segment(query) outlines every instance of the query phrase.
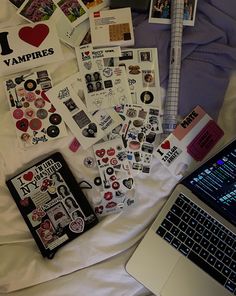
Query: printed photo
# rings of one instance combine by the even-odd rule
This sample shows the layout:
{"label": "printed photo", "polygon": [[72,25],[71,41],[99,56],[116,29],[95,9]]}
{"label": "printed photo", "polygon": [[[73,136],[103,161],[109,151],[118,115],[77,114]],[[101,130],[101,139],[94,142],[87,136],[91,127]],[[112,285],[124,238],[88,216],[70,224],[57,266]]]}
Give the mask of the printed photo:
{"label": "printed photo", "polygon": [[53,242],[53,241],[57,239],[56,235],[55,237],[55,232],[52,223],[50,222],[51,221],[47,219],[43,222],[42,222],[40,226],[36,231],[41,240],[45,247],[46,248],[47,248],[49,244]]}
{"label": "printed photo", "polygon": [[76,109],[77,107],[75,103],[72,99],[70,99],[64,102],[64,103],[70,112]]}
{"label": "printed photo", "polygon": [[79,3],[77,0],[60,0],[57,4],[68,19],[71,23],[73,23],[83,16],[86,13],[84,9]]}
{"label": "printed photo", "polygon": [[53,2],[52,0],[42,0],[44,1],[38,0],[28,0],[30,1],[25,1],[25,5],[23,7],[20,11],[19,14],[25,18],[33,22],[44,21],[50,19],[57,7],[56,6]]}
{"label": "printed photo", "polygon": [[63,203],[59,203],[57,204],[48,210],[47,209],[47,214],[49,218],[56,229],[57,226],[64,227],[70,223],[71,221],[71,219],[62,204]]}
{"label": "printed photo", "polygon": [[73,220],[75,220],[80,217],[80,218],[85,219],[85,217],[81,210],[82,209],[74,211],[71,215]]}
{"label": "printed photo", "polygon": [[76,210],[77,208],[78,210],[78,205],[75,200],[71,197],[69,197],[65,199],[64,202],[66,208],[69,213],[70,213]]}
{"label": "printed photo", "polygon": [[70,192],[66,185],[62,184],[63,185],[59,185],[57,188],[57,191],[59,195],[63,198],[65,198],[70,195]]}
{"label": "printed photo", "polygon": [[[151,0],[149,16],[149,22],[151,23],[170,24],[171,22],[171,0]],[[184,25],[192,26],[194,25],[195,17],[196,10],[197,0],[184,0],[183,22]]]}
{"label": "printed photo", "polygon": [[98,73],[97,71],[92,73],[88,73],[85,75],[85,79],[88,93],[99,91],[100,91],[104,89],[101,76],[99,72]]}
{"label": "printed photo", "polygon": [[133,51],[124,51],[123,50],[122,55],[120,58],[119,56],[119,60],[132,60],[133,58]]}
{"label": "printed photo", "polygon": [[152,62],[152,56],[150,51],[140,51],[139,53],[139,57],[141,62]]}
{"label": "printed photo", "polygon": [[82,109],[81,111],[77,113],[73,116],[73,120],[74,119],[76,123],[79,127],[81,129],[88,125],[90,122],[91,124],[91,121],[87,115]]}

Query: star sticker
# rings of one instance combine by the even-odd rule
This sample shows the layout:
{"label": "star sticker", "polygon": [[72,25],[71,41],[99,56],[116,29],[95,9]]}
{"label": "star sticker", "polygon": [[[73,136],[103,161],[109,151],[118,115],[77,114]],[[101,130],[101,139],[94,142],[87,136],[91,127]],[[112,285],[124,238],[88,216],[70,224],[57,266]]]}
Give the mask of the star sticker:
{"label": "star sticker", "polygon": [[132,138],[130,139],[135,140],[136,139],[136,135],[132,133],[128,133],[128,138]]}

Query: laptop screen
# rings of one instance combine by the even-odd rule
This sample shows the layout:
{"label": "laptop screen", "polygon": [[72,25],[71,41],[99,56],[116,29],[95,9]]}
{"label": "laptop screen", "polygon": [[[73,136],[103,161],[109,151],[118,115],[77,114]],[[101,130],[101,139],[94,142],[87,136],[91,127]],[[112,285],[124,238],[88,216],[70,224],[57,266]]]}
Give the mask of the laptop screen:
{"label": "laptop screen", "polygon": [[181,182],[183,184],[187,187],[197,196],[217,212],[236,226],[236,140],[232,142],[211,158],[192,173]]}

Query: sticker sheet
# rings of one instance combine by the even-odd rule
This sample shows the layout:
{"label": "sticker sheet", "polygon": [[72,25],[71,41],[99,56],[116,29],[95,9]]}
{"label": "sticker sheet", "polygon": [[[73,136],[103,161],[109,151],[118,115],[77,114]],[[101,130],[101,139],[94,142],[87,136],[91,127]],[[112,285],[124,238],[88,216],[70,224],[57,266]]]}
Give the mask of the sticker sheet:
{"label": "sticker sheet", "polygon": [[97,223],[97,219],[85,197],[78,186],[71,172],[65,162],[58,152],[37,164],[31,167],[22,173],[7,181],[10,190],[15,193],[14,198],[31,232],[44,256],[50,257],[54,250],[66,242],[71,240],[87,230]]}
{"label": "sticker sheet", "polygon": [[63,119],[74,135],[80,143],[84,150],[91,146],[104,137],[104,133],[98,123],[95,119],[88,111],[86,107],[81,100],[72,87],[72,86],[64,82],[62,82],[47,92],[47,96],[63,117]]}
{"label": "sticker sheet", "polygon": [[123,46],[125,47],[134,45],[134,36],[132,19],[130,6],[125,8],[115,9],[110,10],[98,11],[89,14],[92,42],[94,47],[119,46]]}
{"label": "sticker sheet", "polygon": [[[106,134],[108,134],[123,121],[122,120],[121,118],[114,109],[115,108],[106,108],[108,109],[97,110],[89,113],[95,118],[101,128],[105,133]],[[65,84],[71,85],[74,90],[76,93],[81,99],[84,103],[84,95],[82,83],[80,73],[77,73],[65,80]]]}
{"label": "sticker sheet", "polygon": [[103,109],[114,106],[118,104],[132,103],[132,99],[130,94],[127,75],[124,67],[113,67],[112,58],[120,56],[120,48],[118,47],[95,50],[92,49],[91,45],[85,45],[76,50],[79,66],[86,103],[86,105],[89,111],[94,111],[98,109]]}
{"label": "sticker sheet", "polygon": [[115,212],[120,211],[125,207],[129,206],[133,203],[130,198],[128,198],[127,192],[134,188],[134,180],[132,176],[129,162],[127,158],[127,154],[122,142],[122,138],[117,138],[110,141],[99,144],[94,145],[93,148],[96,160],[100,175],[100,179],[101,185],[103,189],[100,193],[100,198],[97,202],[95,209],[95,213],[100,215],[104,215]]}
{"label": "sticker sheet", "polygon": [[[150,6],[149,17],[149,23],[170,24],[171,24],[171,0],[151,0]],[[185,0],[184,3],[183,24],[183,25],[188,26],[194,26],[197,4],[197,0]]]}
{"label": "sticker sheet", "polygon": [[143,105],[147,105],[154,106],[158,108],[162,107],[160,87],[159,74],[158,59],[157,48],[139,48],[137,49],[122,49],[121,56],[118,58],[114,58],[114,66],[124,66],[127,72],[130,89],[133,103]]}
{"label": "sticker sheet", "polygon": [[17,8],[18,8],[23,4],[25,0],[8,0]]}
{"label": "sticker sheet", "polygon": [[5,75],[14,73],[54,62],[57,62],[63,60],[63,56],[61,47],[54,24],[47,22],[40,22],[36,24],[30,24],[7,28],[0,30],[0,37],[1,48],[0,59],[0,75],[4,76]]}
{"label": "sticker sheet", "polygon": [[113,130],[111,134],[109,135],[108,139],[116,138],[117,136],[121,136],[123,141],[124,146],[127,150],[127,156],[129,161],[130,161],[133,172],[141,172],[146,174],[150,173],[151,165],[154,151],[158,141],[160,140],[158,135],[162,133],[162,123],[160,115],[160,110],[156,108],[149,107],[137,105],[122,105],[115,107],[116,110],[123,120],[123,123]]}
{"label": "sticker sheet", "polygon": [[4,82],[5,91],[10,108],[10,111],[16,128],[17,136],[22,147],[27,147],[41,143],[50,141],[67,135],[66,127],[62,118],[55,108],[45,95],[46,91],[52,88],[52,80],[47,70],[43,70],[36,72],[31,72],[10,78]]}
{"label": "sticker sheet", "polygon": [[204,158],[224,134],[224,133],[214,120],[198,105],[176,128],[157,148],[155,151],[155,155],[160,161],[177,179],[181,179],[198,161],[202,161]]}

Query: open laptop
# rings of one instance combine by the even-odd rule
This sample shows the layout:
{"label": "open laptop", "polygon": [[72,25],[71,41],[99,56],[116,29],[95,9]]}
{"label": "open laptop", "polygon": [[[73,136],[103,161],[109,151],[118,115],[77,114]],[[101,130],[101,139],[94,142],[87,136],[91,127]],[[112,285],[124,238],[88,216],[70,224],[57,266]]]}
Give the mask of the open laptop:
{"label": "open laptop", "polygon": [[158,295],[169,296],[217,296],[236,295],[236,169],[236,138],[177,185],[167,202],[127,263],[126,268],[127,272],[154,293]]}

